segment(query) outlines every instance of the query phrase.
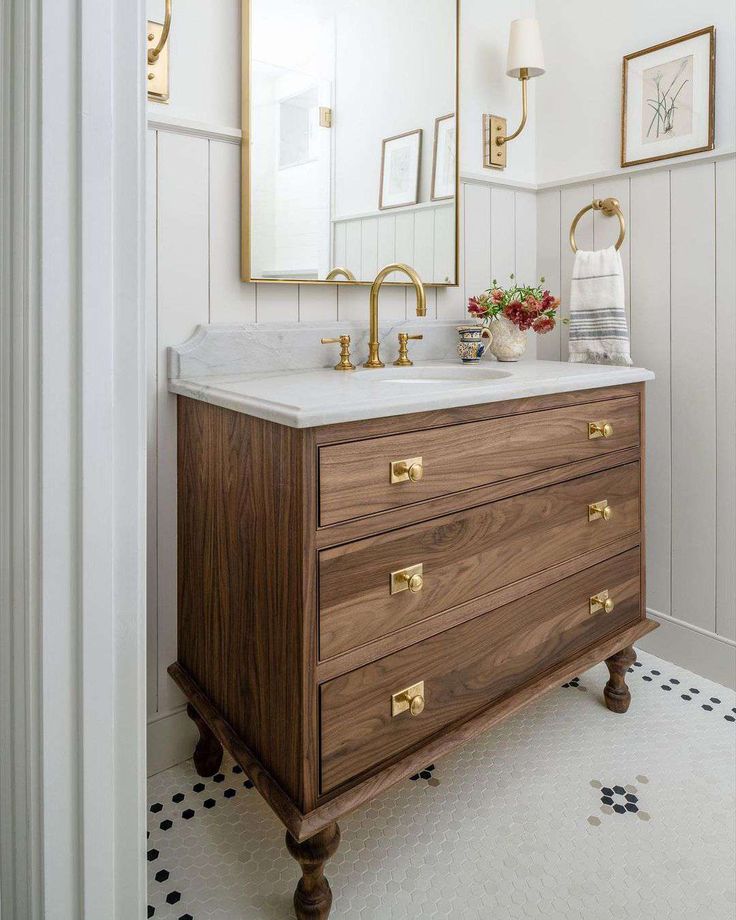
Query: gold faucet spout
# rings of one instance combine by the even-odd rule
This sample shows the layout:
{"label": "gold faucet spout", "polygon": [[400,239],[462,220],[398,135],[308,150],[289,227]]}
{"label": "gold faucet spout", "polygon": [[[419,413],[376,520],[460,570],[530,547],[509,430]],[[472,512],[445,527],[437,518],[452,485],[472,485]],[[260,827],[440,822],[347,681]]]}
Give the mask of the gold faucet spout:
{"label": "gold faucet spout", "polygon": [[327,275],[325,279],[327,281],[336,280],[339,276],[343,276],[347,281],[356,282],[354,274],[347,268],[339,266],[332,269]]}
{"label": "gold faucet spout", "polygon": [[367,368],[381,368],[385,366],[379,356],[378,327],[378,305],[380,289],[387,276],[395,272],[400,272],[406,275],[414,286],[416,293],[416,316],[426,317],[426,296],[424,286],[418,274],[411,266],[401,263],[394,263],[386,266],[378,273],[370,289],[370,318],[369,357],[363,366]]}

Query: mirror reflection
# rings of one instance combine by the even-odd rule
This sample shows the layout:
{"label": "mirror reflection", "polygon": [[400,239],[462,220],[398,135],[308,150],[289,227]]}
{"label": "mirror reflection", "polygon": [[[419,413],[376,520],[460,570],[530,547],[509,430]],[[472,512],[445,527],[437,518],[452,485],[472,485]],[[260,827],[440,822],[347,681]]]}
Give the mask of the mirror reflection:
{"label": "mirror reflection", "polygon": [[249,60],[244,77],[244,111],[249,142],[244,160],[243,279],[371,282],[380,268],[394,261],[413,265],[425,283],[456,284],[457,80],[457,0],[250,0]]}

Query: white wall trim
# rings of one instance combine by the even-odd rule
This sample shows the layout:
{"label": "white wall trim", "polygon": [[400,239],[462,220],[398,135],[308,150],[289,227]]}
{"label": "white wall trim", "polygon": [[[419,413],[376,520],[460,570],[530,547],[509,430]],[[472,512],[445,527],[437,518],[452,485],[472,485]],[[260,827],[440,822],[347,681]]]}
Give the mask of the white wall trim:
{"label": "white wall trim", "polygon": [[196,727],[186,712],[186,705],[170,711],[157,714],[149,718],[147,729],[147,771],[149,776],[153,775],[191,758],[198,736]]}
{"label": "white wall trim", "polygon": [[625,168],[616,168],[612,170],[572,177],[541,183],[534,187],[538,191],[573,186],[608,179],[626,177],[644,172],[654,172],[677,169],[690,165],[696,162],[703,163],[714,162],[736,156],[736,148],[728,147],[709,153],[678,157],[652,163],[647,163]]}
{"label": "white wall trim", "polygon": [[161,113],[151,114],[149,109],[147,121],[148,128],[158,130],[198,137],[202,137],[236,144],[240,144],[242,137],[242,133],[240,129],[191,120],[178,118]]}
{"label": "white wall trim", "polygon": [[652,609],[646,610],[650,617],[660,623],[660,627],[642,639],[637,645],[649,652],[730,688],[736,689],[736,642]]}
{"label": "white wall trim", "polygon": [[146,903],[145,820],[145,382],[143,269],[145,94],[144,1],[92,0],[11,0],[2,6],[2,154],[13,153],[2,187],[2,349],[0,410],[11,431],[12,463],[2,465],[2,520],[10,503],[11,553],[3,547],[2,590],[12,589],[0,608],[2,638],[12,635],[12,645],[1,645],[2,684],[0,767],[2,804],[12,792],[12,821],[4,808],[0,828],[3,917],[23,919],[125,920],[144,916]]}

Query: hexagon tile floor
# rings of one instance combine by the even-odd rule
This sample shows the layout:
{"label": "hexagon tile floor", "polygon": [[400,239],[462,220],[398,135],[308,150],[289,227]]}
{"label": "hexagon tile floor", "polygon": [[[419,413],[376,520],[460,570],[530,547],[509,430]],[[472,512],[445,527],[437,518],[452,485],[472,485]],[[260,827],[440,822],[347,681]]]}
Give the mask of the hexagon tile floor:
{"label": "hexagon tile floor", "polygon": [[[736,915],[736,819],[734,812],[736,773],[736,695],[731,691],[642,652],[629,677],[633,700],[627,715],[614,715],[601,704],[607,669],[601,664],[342,820],[342,844],[326,871],[335,896],[331,920],[422,920],[429,917],[462,920],[654,920],[732,920]],[[190,760],[149,779],[149,916],[159,920],[293,920],[291,898],[300,870],[285,850],[282,827],[239,768],[227,759],[219,775],[200,781]]]}

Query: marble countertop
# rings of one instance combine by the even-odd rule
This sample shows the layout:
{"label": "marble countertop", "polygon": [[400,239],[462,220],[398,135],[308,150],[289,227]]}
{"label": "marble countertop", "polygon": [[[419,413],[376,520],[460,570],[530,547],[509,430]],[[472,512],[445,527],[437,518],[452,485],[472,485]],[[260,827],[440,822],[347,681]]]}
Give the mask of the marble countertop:
{"label": "marble countertop", "polygon": [[340,372],[324,367],[304,370],[284,369],[192,377],[180,376],[170,378],[169,391],[292,427],[300,428],[404,414],[646,381],[655,378],[651,371],[635,367],[619,367],[530,360],[514,363],[502,363],[484,358],[480,364],[463,366],[458,360],[437,360],[417,361],[411,369],[388,366],[379,370],[359,368],[352,372]]}

